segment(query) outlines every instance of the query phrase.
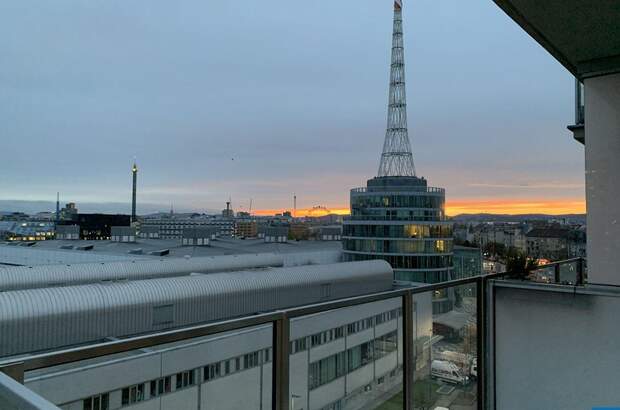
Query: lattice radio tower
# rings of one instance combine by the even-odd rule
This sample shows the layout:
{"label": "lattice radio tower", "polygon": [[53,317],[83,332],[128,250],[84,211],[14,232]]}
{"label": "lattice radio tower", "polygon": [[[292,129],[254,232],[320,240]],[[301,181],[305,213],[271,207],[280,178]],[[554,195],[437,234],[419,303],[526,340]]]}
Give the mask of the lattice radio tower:
{"label": "lattice radio tower", "polygon": [[408,136],[406,106],[403,35],[402,26],[402,0],[394,0],[394,11],[390,77],[389,96],[386,134],[378,172],[378,177],[393,176],[416,176],[411,146]]}

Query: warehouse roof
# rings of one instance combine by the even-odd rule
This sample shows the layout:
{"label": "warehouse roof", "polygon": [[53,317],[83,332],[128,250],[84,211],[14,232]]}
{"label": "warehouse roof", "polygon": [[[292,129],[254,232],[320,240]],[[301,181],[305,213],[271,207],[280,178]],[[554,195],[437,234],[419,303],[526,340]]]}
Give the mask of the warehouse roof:
{"label": "warehouse roof", "polygon": [[192,273],[205,273],[222,272],[265,267],[272,267],[283,266],[284,261],[282,256],[271,253],[258,254],[227,255],[204,257],[137,260],[88,263],[44,265],[34,266],[15,266],[6,268],[0,272],[0,292],[14,290],[42,288],[56,286],[70,286],[108,281],[131,280],[141,280],[145,279],[188,275]]}

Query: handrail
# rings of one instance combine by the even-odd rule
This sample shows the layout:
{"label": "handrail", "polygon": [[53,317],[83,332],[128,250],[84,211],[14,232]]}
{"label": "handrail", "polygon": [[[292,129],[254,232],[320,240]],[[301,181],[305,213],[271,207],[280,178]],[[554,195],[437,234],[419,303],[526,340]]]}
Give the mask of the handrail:
{"label": "handrail", "polygon": [[[509,272],[503,272],[458,279],[439,283],[404,287],[386,291],[284,309],[210,323],[175,329],[117,340],[41,353],[29,356],[8,358],[0,362],[0,373],[4,373],[20,382],[24,380],[24,372],[54,366],[170,343],[260,325],[273,324],[273,380],[272,384],[273,406],[274,410],[289,410],[289,371],[288,360],[290,337],[290,319],[398,297],[402,298],[403,314],[403,323],[408,323],[413,320],[412,313],[404,307],[410,306],[414,295],[452,287],[476,283],[478,302],[477,317],[479,334],[478,343],[483,344],[487,343],[483,335],[486,330],[486,325],[483,319],[483,300],[488,281],[506,276]],[[412,349],[405,347],[404,352],[404,408],[411,408],[412,387],[409,382],[413,379],[413,368],[411,364]],[[403,337],[404,347],[413,343],[411,328],[407,324]],[[554,262],[541,267],[552,267],[564,263],[579,262],[583,266],[583,258],[575,258],[564,261]],[[483,380],[480,379],[478,408],[483,409]],[[478,355],[479,368],[483,369],[483,355]],[[484,346],[478,345],[478,351],[485,351]],[[30,391],[24,387],[26,393]]]}
{"label": "handrail", "polygon": [[11,409],[28,410],[59,410],[59,408],[23,385],[6,374],[0,371],[0,408],[7,410]]}
{"label": "handrail", "polygon": [[[314,304],[306,306],[296,307],[217,322],[171,330],[124,339],[77,347],[0,361],[0,370],[21,382],[26,371],[64,364],[174,342],[228,331],[271,323],[273,327],[273,356],[274,360],[272,378],[272,406],[274,410],[290,410],[288,351],[290,340],[290,319],[297,317],[398,297],[402,298],[403,306],[410,304],[413,295],[466,284],[476,283],[478,290],[489,279],[502,276],[502,274],[489,274],[415,287],[408,287]],[[410,357],[405,357],[404,381],[413,380],[413,368],[411,364],[411,349],[404,349]],[[412,387],[409,383],[403,386],[405,399],[404,408],[411,408]],[[412,321],[413,312],[403,309],[403,324]],[[402,342],[408,345],[413,344],[412,333],[409,329],[404,336],[408,338]],[[476,312],[480,321],[482,312]]]}
{"label": "handrail", "polygon": [[271,323],[275,321],[324,312],[345,307],[349,307],[391,298],[400,297],[408,293],[417,294],[476,282],[481,278],[489,278],[503,275],[496,273],[419,286],[414,286],[324,302],[300,307],[296,307],[210,323],[153,333],[122,339],[81,346],[0,361],[0,370],[19,364],[23,371],[27,371],[79,361],[173,342],[229,331]]}

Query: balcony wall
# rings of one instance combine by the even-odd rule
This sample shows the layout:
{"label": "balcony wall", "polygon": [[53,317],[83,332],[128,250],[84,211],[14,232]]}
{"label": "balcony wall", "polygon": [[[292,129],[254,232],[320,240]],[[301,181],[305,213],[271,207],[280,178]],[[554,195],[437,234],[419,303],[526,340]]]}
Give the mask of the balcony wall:
{"label": "balcony wall", "polygon": [[493,286],[495,310],[494,326],[495,370],[495,400],[497,410],[548,409],[579,410],[590,409],[594,406],[618,406],[620,402],[620,391],[617,387],[620,370],[620,329],[618,318],[620,307],[620,290],[609,287],[593,287],[577,288],[530,284],[524,282],[510,283],[495,282]]}

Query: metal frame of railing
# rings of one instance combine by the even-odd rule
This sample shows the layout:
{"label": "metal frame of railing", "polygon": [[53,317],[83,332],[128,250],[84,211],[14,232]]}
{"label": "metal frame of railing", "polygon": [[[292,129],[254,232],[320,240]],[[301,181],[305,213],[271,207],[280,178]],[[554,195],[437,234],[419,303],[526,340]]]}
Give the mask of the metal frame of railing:
{"label": "metal frame of railing", "polygon": [[585,104],[584,87],[582,82],[577,78],[575,78],[575,125],[584,125],[585,121]]}
{"label": "metal frame of railing", "polygon": [[[485,409],[485,353],[487,349],[488,326],[485,320],[488,302],[486,297],[489,280],[501,278],[508,273],[496,273],[413,287],[400,288],[388,291],[281,310],[217,322],[171,330],[124,339],[32,355],[23,358],[0,361],[0,371],[23,384],[25,372],[133,350],[155,346],[259,325],[272,324],[273,336],[272,405],[273,410],[289,410],[289,365],[290,319],[397,297],[402,298],[403,344],[403,404],[405,410],[412,409],[414,371],[413,360],[413,336],[414,332],[413,295],[464,285],[476,284],[477,298],[477,367],[479,371],[477,385],[478,409]],[[579,266],[583,266],[583,258],[553,263],[549,265],[580,261]]]}
{"label": "metal frame of railing", "polygon": [[533,271],[542,270],[546,269],[553,268],[554,280],[555,281],[551,283],[562,284],[561,277],[561,266],[571,264],[576,264],[576,276],[574,285],[583,285],[586,279],[585,270],[586,259],[582,257],[577,257],[564,260],[553,262],[546,264],[537,266]]}

